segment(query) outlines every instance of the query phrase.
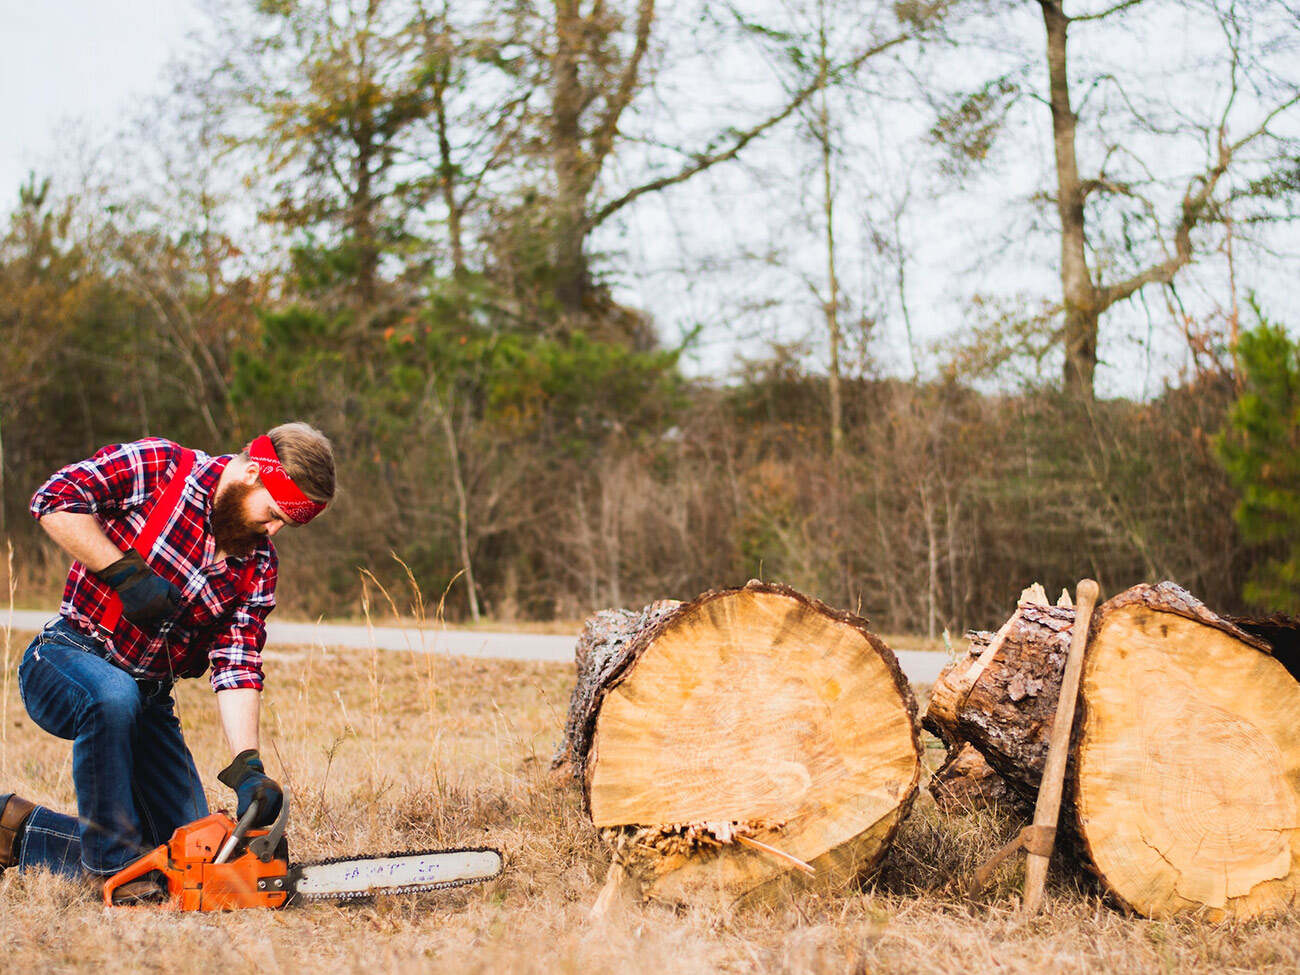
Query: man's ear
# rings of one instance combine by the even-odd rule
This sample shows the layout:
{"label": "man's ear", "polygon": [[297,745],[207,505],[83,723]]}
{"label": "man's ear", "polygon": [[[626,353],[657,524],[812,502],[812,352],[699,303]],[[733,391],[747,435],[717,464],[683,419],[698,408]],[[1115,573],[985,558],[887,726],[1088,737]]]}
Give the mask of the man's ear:
{"label": "man's ear", "polygon": [[250,460],[245,462],[245,465],[239,476],[239,480],[250,487],[255,486],[258,482],[260,474],[260,467],[257,461]]}

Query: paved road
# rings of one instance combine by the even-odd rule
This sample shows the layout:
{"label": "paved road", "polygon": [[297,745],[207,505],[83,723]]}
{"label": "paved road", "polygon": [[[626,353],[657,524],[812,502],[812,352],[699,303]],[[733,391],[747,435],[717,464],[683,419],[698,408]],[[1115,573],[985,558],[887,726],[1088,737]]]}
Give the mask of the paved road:
{"label": "paved road", "polygon": [[[272,622],[268,624],[268,646],[314,644],[327,647],[371,648],[437,653],[474,658],[572,662],[575,637],[535,634],[389,626],[368,627],[355,625]],[[898,651],[898,658],[904,672],[913,683],[931,683],[947,661],[947,655],[938,652]],[[39,629],[54,615],[35,611],[14,611],[13,626],[15,630],[32,631]],[[8,614],[0,610],[0,628],[8,621]]]}

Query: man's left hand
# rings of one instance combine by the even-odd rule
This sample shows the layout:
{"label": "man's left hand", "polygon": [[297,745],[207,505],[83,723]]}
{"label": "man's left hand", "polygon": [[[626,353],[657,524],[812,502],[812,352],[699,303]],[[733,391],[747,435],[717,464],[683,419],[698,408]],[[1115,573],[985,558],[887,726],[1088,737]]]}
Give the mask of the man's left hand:
{"label": "man's left hand", "polygon": [[219,773],[218,780],[234,790],[237,797],[237,819],[242,817],[255,799],[258,803],[258,809],[252,825],[256,827],[270,826],[278,816],[283,802],[283,792],[280,785],[266,774],[259,753],[256,749],[247,749],[237,755],[230,765]]}

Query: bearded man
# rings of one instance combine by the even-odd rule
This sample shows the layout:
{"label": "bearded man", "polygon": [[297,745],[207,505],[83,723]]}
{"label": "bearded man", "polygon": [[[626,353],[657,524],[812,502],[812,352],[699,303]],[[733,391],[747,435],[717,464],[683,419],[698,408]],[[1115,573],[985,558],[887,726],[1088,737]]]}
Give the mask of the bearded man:
{"label": "bearded man", "polygon": [[[265,619],[274,607],[278,560],[271,539],[284,525],[304,525],[323,510],[335,492],[332,446],[321,433],[305,423],[288,423],[257,438],[238,455],[211,456],[156,438],[105,447],[89,459],[58,470],[35,494],[30,508],[44,530],[74,559],[59,614],[27,648],[19,668],[19,687],[29,716],[44,730],[73,742],[72,774],[78,807],[75,818],[10,795],[0,795],[0,867],[44,867],[69,876],[88,875],[98,883],[168,839],[175,828],[209,814],[205,794],[175,712],[171,688],[177,679],[201,676],[209,667],[221,723],[234,760],[217,778],[236,792],[239,817],[256,801],[255,826],[273,823],[283,802],[280,786],[265,773],[258,749]],[[151,880],[124,888],[122,899],[152,901],[166,896]]]}

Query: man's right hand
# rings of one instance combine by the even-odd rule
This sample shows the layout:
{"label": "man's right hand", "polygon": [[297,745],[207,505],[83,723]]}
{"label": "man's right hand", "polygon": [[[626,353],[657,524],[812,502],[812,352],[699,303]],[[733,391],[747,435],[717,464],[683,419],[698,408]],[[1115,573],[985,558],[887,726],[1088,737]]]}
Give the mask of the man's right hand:
{"label": "man's right hand", "polygon": [[242,819],[254,799],[259,803],[252,826],[265,827],[272,825],[281,811],[283,800],[283,790],[277,782],[266,775],[257,749],[246,749],[236,756],[232,763],[218,774],[218,780],[235,791],[237,798],[237,818]]}
{"label": "man's right hand", "polygon": [[138,552],[132,549],[120,559],[93,574],[113,588],[122,600],[123,616],[138,626],[158,626],[175,618],[180,611],[181,593],[179,589],[153,572]]}

